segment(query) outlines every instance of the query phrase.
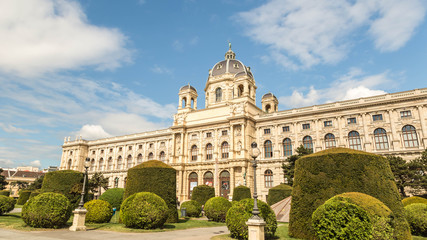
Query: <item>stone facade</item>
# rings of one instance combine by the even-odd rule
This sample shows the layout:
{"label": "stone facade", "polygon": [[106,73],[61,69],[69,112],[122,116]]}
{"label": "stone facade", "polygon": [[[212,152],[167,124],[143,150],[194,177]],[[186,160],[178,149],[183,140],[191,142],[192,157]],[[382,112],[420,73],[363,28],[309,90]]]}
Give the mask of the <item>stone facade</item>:
{"label": "stone facade", "polygon": [[219,62],[210,70],[205,89],[205,109],[197,109],[197,90],[189,85],[183,86],[178,93],[179,104],[172,127],[166,129],[90,141],[79,138],[74,141],[66,138],[64,142],[60,169],[71,169],[83,171],[83,162],[88,157],[92,160],[88,173],[101,172],[110,179],[110,187],[124,187],[128,168],[148,160],[154,159],[163,161],[177,170],[177,195],[181,202],[189,199],[193,186],[207,184],[215,187],[216,195],[230,198],[234,188],[239,185],[245,185],[253,189],[253,172],[251,168],[250,146],[252,142],[258,143],[261,153],[257,170],[257,186],[259,198],[265,201],[268,189],[284,181],[281,163],[302,144],[316,152],[332,147],[347,147],[383,155],[399,155],[407,159],[414,159],[427,147],[427,88],[312,106],[282,111],[277,111],[278,99],[270,92],[262,97],[262,109],[256,106],[256,87],[254,78],[249,67],[235,59],[235,54],[230,48],[225,55],[225,60]]}

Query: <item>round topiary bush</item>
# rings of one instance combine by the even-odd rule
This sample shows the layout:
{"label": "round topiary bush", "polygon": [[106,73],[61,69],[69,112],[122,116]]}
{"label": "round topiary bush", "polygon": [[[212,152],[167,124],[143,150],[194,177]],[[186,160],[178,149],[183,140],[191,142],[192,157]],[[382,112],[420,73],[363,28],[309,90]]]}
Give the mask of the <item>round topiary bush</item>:
{"label": "round topiary bush", "polygon": [[116,212],[120,210],[120,207],[123,201],[124,195],[124,188],[112,188],[107,190],[100,196],[100,198],[98,199],[103,200],[108,202],[111,204],[112,208],[116,208]]}
{"label": "round topiary bush", "polygon": [[0,193],[0,195],[9,197],[10,195],[10,191],[6,190],[1,190]]}
{"label": "round topiary bush", "polygon": [[242,185],[235,188],[234,188],[232,201],[239,201],[243,199],[250,198],[251,198],[251,195],[250,188]]}
{"label": "round topiary bush", "polygon": [[43,193],[31,199],[23,206],[21,216],[24,222],[29,225],[33,227],[40,228],[59,228],[65,225],[69,218],[72,210],[70,202],[64,195],[57,193]]}
{"label": "round topiary bush", "polygon": [[120,216],[125,226],[133,228],[148,229],[161,228],[167,220],[168,216],[168,208],[164,200],[155,194],[148,192],[139,192],[141,193],[136,193],[125,199],[121,207],[120,212]]}
{"label": "round topiary bush", "polygon": [[389,208],[393,211],[396,225],[393,237],[397,239],[411,239],[411,235],[408,223],[405,219],[403,212],[403,206],[388,162],[384,157],[366,152],[342,148],[333,148],[316,153],[304,156],[297,160],[295,166],[295,175],[292,194],[292,204],[290,215],[289,234],[293,237],[298,238],[311,239],[316,237],[311,222],[313,212],[327,200],[336,195],[346,192],[359,192],[367,194],[376,198],[381,201]]}
{"label": "round topiary bush", "polygon": [[[248,226],[245,224],[252,215],[252,211],[254,206],[254,200],[249,198],[234,203],[227,213],[226,218],[226,224],[233,238],[242,239],[248,239]],[[265,230],[265,237],[269,238],[273,237],[276,231],[277,227],[277,222],[276,217],[273,211],[268,204],[260,200],[257,200],[258,209],[260,210],[260,215],[266,223]]]}
{"label": "round topiary bush", "polygon": [[409,197],[402,200],[402,202],[404,206],[405,207],[411,204],[416,203],[422,203],[427,204],[427,199],[421,197],[415,196],[411,197]]}
{"label": "round topiary bush", "polygon": [[202,207],[199,202],[192,200],[188,201],[187,201],[181,204],[180,210],[182,210],[182,208],[185,208],[186,210],[186,215],[189,217],[200,217],[201,211],[202,211]]}
{"label": "round topiary bush", "polygon": [[13,210],[16,203],[16,200],[13,198],[7,196],[1,195],[0,196],[0,215],[4,215],[2,214],[7,213]]}
{"label": "round topiary bush", "polygon": [[92,200],[84,204],[84,208],[88,211],[86,215],[86,221],[92,223],[108,223],[113,215],[113,209],[111,205],[111,204],[106,201],[102,200]]}
{"label": "round topiary bush", "polygon": [[19,193],[19,197],[17,201],[18,206],[19,205],[23,205],[27,202],[30,197],[31,191],[27,190],[21,190]]}
{"label": "round topiary bush", "polygon": [[405,214],[407,221],[408,221],[413,235],[417,235],[425,237],[427,237],[427,204],[421,203],[414,203],[405,207]]}
{"label": "round topiary bush", "polygon": [[290,196],[291,196],[292,191],[292,187],[286,184],[280,184],[268,190],[267,202],[270,206]]}
{"label": "round topiary bush", "polygon": [[208,200],[204,206],[204,209],[206,217],[210,220],[218,222],[224,222],[226,218],[227,212],[230,208],[232,204],[229,201],[222,197],[213,197]]}
{"label": "round topiary bush", "polygon": [[77,207],[80,200],[83,182],[84,174],[80,172],[72,170],[61,170],[59,171],[49,172],[44,175],[41,191],[42,193],[49,192],[61,193],[69,199],[71,204],[73,208]]}
{"label": "round topiary bush", "polygon": [[207,185],[200,185],[195,187],[194,186],[193,191],[191,196],[191,200],[194,200],[198,202],[202,205],[205,205],[206,201],[213,197],[215,197],[215,190],[214,188]]}
{"label": "round topiary bush", "polygon": [[128,170],[126,187],[124,197],[125,199],[135,193],[142,192],[150,192],[154,193],[163,199],[166,203],[168,207],[168,218],[167,222],[178,222],[178,216],[176,200],[176,170],[170,166],[160,161],[155,160],[151,160],[138,165]]}

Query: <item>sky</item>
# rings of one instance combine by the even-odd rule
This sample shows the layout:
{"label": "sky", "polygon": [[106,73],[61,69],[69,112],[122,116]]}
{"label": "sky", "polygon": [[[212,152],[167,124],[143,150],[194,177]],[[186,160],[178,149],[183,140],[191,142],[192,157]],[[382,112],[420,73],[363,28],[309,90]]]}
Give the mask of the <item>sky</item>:
{"label": "sky", "polygon": [[167,128],[171,126],[178,104],[178,91],[181,86],[190,84],[196,88],[199,95],[198,108],[204,108],[204,91],[209,69],[222,60],[230,42],[237,58],[252,69],[257,87],[257,106],[263,94],[270,92],[279,98],[279,111],[294,108],[427,87],[427,47],[426,0],[270,0],[266,1],[248,0],[231,1],[171,0],[88,0],[76,1],[54,0],[0,0],[0,167],[33,166],[43,168],[60,165],[64,137],[70,136],[73,141],[77,135],[89,140]]}

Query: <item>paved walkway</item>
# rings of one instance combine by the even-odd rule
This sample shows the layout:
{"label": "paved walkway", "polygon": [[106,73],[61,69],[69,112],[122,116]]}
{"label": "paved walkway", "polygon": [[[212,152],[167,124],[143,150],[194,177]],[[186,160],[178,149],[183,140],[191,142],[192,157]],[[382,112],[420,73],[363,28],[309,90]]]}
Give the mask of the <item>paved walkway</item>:
{"label": "paved walkway", "polygon": [[229,232],[226,226],[222,226],[220,227],[198,228],[163,232],[149,233],[122,233],[109,231],[95,230],[91,230],[83,232],[73,232],[66,230],[42,231],[21,231],[5,229],[0,229],[0,239],[15,240],[59,240],[74,240],[78,239],[91,240],[117,240],[121,239],[144,240],[207,240],[216,235],[228,234]]}

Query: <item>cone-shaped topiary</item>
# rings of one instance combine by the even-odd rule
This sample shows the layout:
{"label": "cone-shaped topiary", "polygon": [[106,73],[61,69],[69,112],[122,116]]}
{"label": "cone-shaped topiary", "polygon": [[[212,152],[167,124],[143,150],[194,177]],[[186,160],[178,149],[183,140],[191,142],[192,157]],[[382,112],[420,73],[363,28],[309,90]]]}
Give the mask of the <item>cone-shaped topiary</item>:
{"label": "cone-shaped topiary", "polygon": [[167,222],[178,222],[178,214],[176,204],[176,170],[163,162],[155,160],[151,160],[138,165],[128,170],[127,181],[124,197],[125,199],[135,193],[142,192],[151,192],[156,194],[162,198],[166,203],[169,209],[168,212],[168,218]]}
{"label": "cone-shaped topiary", "polygon": [[107,190],[100,196],[99,200],[104,200],[110,203],[112,207],[112,208],[116,208],[116,211],[119,211],[124,198],[124,188],[112,188]]}
{"label": "cone-shaped topiary", "polygon": [[33,198],[32,198],[23,206],[21,216],[24,222],[29,225],[33,227],[40,228],[58,228],[63,226],[68,220],[70,216],[72,211],[70,201],[63,195],[59,193],[43,193]]}
{"label": "cone-shaped topiary", "polygon": [[186,210],[186,215],[189,217],[200,217],[200,216],[202,209],[202,205],[198,202],[194,200],[190,200],[192,201],[187,201],[181,204],[180,209],[185,208]]}
{"label": "cone-shaped topiary", "polygon": [[201,205],[204,205],[209,198],[215,197],[215,190],[213,187],[206,185],[200,185],[195,187],[194,186],[192,194],[191,199],[192,200],[198,201]]}
{"label": "cone-shaped topiary", "polygon": [[0,215],[4,215],[2,214],[7,213],[13,210],[16,203],[16,200],[14,198],[2,195],[0,195]]}
{"label": "cone-shaped topiary", "polygon": [[204,206],[204,209],[206,217],[210,220],[218,222],[224,222],[226,217],[227,212],[230,208],[232,204],[229,201],[222,197],[213,197],[208,200]]}
{"label": "cone-shaped topiary", "polygon": [[19,193],[19,197],[17,201],[18,206],[19,205],[23,205],[27,202],[30,197],[31,193],[31,191],[27,190],[21,190]]}
{"label": "cone-shaped topiary", "polygon": [[42,193],[49,192],[61,193],[69,199],[71,203],[73,208],[77,207],[80,200],[83,182],[84,174],[80,172],[72,170],[63,170],[59,171],[49,172],[44,175],[41,191]]}
{"label": "cone-shaped topiary", "polygon": [[405,214],[406,218],[410,225],[411,231],[413,235],[417,235],[425,237],[427,237],[427,204],[421,203],[415,203],[405,206]]}
{"label": "cone-shaped topiary", "polygon": [[168,208],[164,200],[155,194],[148,192],[140,192],[132,195],[124,200],[120,210],[120,216],[125,226],[133,228],[148,229],[161,228],[167,220],[168,216]]}
{"label": "cone-shaped topiary", "polygon": [[232,201],[239,201],[243,199],[250,198],[251,198],[251,193],[249,188],[241,185],[241,186],[234,188]]}
{"label": "cone-shaped topiary", "polygon": [[[233,238],[242,239],[248,239],[248,226],[245,224],[252,215],[252,211],[254,206],[254,200],[249,198],[234,203],[227,213],[226,218],[226,224]],[[260,215],[266,223],[265,230],[265,237],[269,238],[273,237],[276,231],[277,227],[277,222],[276,217],[273,211],[268,204],[260,200],[257,200],[258,209],[260,210]]]}
{"label": "cone-shaped topiary", "polygon": [[292,191],[292,187],[286,184],[280,184],[268,190],[267,202],[270,206],[290,196],[291,196]]}
{"label": "cone-shaped topiary", "polygon": [[427,199],[421,197],[415,196],[411,197],[409,197],[402,200],[402,202],[405,207],[411,204],[416,203],[422,203],[427,204]]}
{"label": "cone-shaped topiary", "polygon": [[106,201],[102,200],[92,200],[86,203],[85,202],[84,207],[87,211],[86,218],[86,222],[93,223],[108,223],[113,215],[113,209],[111,205],[111,204]]}
{"label": "cone-shaped topiary", "polygon": [[311,222],[311,216],[314,211],[327,200],[335,195],[347,192],[359,192],[367,194],[376,198],[381,201],[392,210],[395,217],[397,225],[394,232],[396,239],[411,239],[409,226],[404,217],[403,212],[403,205],[400,200],[400,196],[395,183],[394,178],[387,160],[383,157],[370,153],[343,148],[335,148],[304,156],[296,161],[295,170],[295,176],[292,194],[292,202],[290,216],[289,234],[294,237],[310,239],[315,237]]}

